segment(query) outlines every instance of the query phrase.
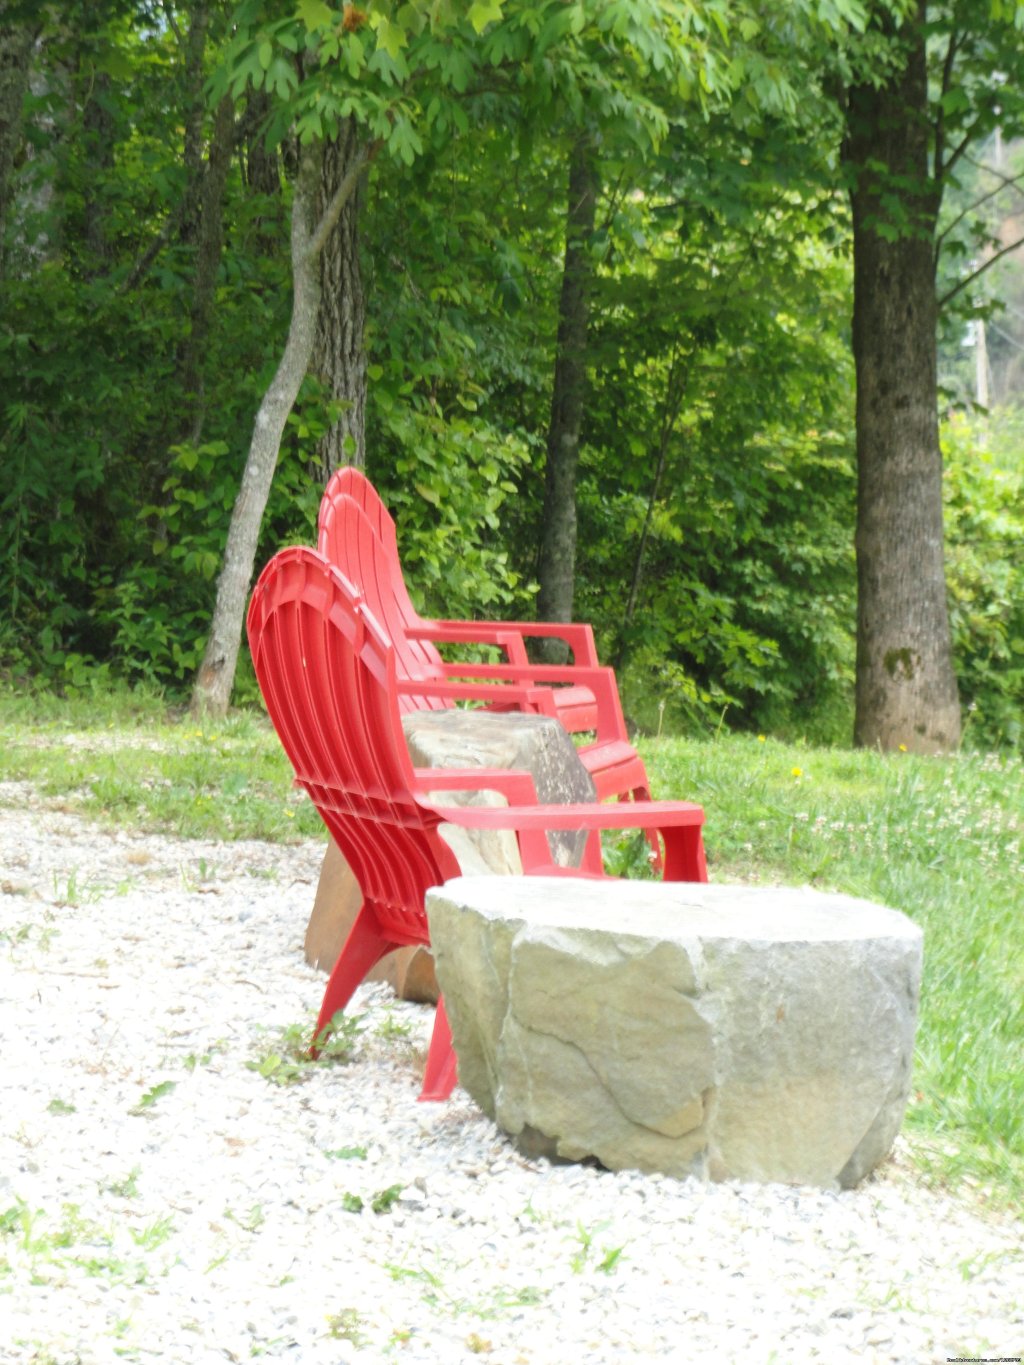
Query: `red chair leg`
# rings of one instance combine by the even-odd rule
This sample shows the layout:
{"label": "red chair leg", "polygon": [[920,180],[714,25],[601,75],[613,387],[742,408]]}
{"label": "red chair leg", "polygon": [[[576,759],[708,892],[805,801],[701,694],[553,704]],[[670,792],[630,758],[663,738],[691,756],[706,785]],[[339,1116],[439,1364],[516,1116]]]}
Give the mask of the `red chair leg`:
{"label": "red chair leg", "polygon": [[424,1076],[423,1087],[418,1098],[421,1102],[443,1101],[450,1097],[457,1080],[457,1060],[452,1041],[452,1037],[442,996],[438,1001],[430,1046]]}
{"label": "red chair leg", "polygon": [[[314,1034],[314,1039],[318,1038],[336,1013],[344,1009],[356,989],[380,959],[399,945],[383,937],[376,914],[364,904],[356,918],[329,977]],[[310,1056],[315,1059],[318,1049],[311,1045]]]}
{"label": "red chair leg", "polygon": [[665,840],[664,881],[708,882],[701,827],[697,825],[666,829],[662,831]]}
{"label": "red chair leg", "polygon": [[600,834],[599,830],[593,830],[588,833],[583,855],[579,867],[579,871],[598,878],[604,875],[604,870]]}

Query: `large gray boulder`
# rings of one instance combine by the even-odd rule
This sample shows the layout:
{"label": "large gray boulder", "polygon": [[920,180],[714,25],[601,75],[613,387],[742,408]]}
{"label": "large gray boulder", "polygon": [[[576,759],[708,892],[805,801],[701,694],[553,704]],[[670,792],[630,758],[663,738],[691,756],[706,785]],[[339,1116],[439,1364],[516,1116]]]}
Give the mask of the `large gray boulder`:
{"label": "large gray boulder", "polygon": [[460,1082],[479,1105],[527,1151],[568,1159],[594,1157],[607,1167],[834,1187],[854,1185],[887,1155],[900,1128],[909,1088],[922,960],[922,932],[901,913],[869,902],[807,889],[526,878],[464,877],[428,893],[427,905],[436,966],[458,1055]]}
{"label": "large gray boulder", "polygon": [[[592,803],[597,797],[593,781],[583,764],[570,735],[558,721],[548,716],[513,712],[449,709],[406,713],[402,722],[411,759],[415,767],[484,768],[530,772],[540,804]],[[453,848],[465,874],[478,870],[513,876],[522,871],[516,838],[512,832],[470,831],[444,825],[441,832]],[[578,867],[583,854],[586,835],[570,831],[548,834],[553,861],[566,867]],[[442,804],[507,804],[489,792],[465,796],[435,793]]]}

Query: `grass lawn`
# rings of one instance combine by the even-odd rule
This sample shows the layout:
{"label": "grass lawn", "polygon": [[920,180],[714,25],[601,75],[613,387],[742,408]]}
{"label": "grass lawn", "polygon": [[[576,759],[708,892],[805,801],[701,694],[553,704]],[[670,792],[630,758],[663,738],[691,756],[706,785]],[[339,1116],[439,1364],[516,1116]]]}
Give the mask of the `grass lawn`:
{"label": "grass lawn", "polygon": [[[769,738],[722,735],[713,740],[654,739],[642,745],[656,795],[699,800],[707,812],[706,843],[712,880],[814,885],[872,899],[906,912],[925,932],[925,966],[912,1098],[905,1126],[923,1176],[1001,1204],[1024,1203],[1024,765],[1019,757],[966,753],[942,759],[789,746]],[[306,798],[291,787],[291,770],[268,723],[253,711],[204,725],[170,715],[161,702],[134,697],[63,700],[0,690],[0,781],[29,780],[44,795],[96,821],[189,837],[282,841],[324,835],[321,821]]]}

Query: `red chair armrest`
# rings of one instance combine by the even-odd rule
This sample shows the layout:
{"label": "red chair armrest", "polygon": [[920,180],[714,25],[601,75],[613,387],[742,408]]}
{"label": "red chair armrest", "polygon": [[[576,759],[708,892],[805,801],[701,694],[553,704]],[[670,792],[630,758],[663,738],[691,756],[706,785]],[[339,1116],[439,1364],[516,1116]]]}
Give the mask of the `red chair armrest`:
{"label": "red chair armrest", "polygon": [[501,706],[516,704],[527,706],[543,714],[554,715],[555,711],[551,688],[544,687],[517,686],[514,682],[504,683],[474,683],[466,681],[449,681],[434,679],[401,679],[396,682],[396,690],[400,696],[433,697],[441,699],[479,701]]}
{"label": "red chair armrest", "polygon": [[419,624],[420,638],[440,640],[503,644],[502,635],[516,637],[525,653],[524,640],[530,638],[552,638],[564,640],[572,649],[574,664],[593,667],[599,664],[592,628],[589,624],[576,622],[483,621],[471,622],[444,620],[426,620]]}
{"label": "red chair armrest", "polygon": [[416,768],[413,772],[422,791],[494,791],[506,797],[510,804],[522,805],[536,802],[538,798],[532,774],[528,771],[480,768],[462,769],[432,768]]}
{"label": "red chair armrest", "polygon": [[[536,831],[630,829],[658,830],[665,843],[663,880],[705,882],[707,877],[701,834],[704,818],[703,808],[691,802],[631,802],[496,808],[464,807],[449,809],[430,803],[425,803],[446,821],[475,829],[514,829],[522,835],[533,836]],[[531,853],[529,863],[524,848],[524,867],[533,873],[546,871],[537,854]]]}
{"label": "red chair armrest", "polygon": [[[454,808],[450,815],[454,822],[481,829],[525,829],[538,828],[552,830],[655,828],[661,830],[677,827],[701,826],[705,818],[704,810],[699,804],[681,801],[631,801],[625,802],[524,806],[501,808]],[[440,812],[448,819],[449,811]]]}
{"label": "red chair armrest", "polygon": [[407,638],[439,643],[481,644],[499,647],[504,650],[508,663],[526,665],[529,660],[522,636],[514,630],[499,630],[489,623],[459,622],[427,622],[420,625],[406,627]]}
{"label": "red chair armrest", "polygon": [[541,685],[536,691],[553,684],[567,684],[587,687],[593,693],[597,707],[597,740],[628,740],[614,672],[611,668],[568,665],[494,665],[458,663],[444,665],[444,672],[449,679],[462,676],[485,680],[495,683],[515,683],[521,686]]}

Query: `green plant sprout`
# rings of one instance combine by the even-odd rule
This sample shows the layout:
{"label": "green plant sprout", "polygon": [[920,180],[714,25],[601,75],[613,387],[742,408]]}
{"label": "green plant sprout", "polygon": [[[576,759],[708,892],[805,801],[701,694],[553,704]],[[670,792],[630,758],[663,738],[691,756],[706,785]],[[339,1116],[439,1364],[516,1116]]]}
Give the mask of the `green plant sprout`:
{"label": "green plant sprout", "polygon": [[364,1016],[337,1012],[327,1026],[316,1035],[315,1044],[319,1051],[316,1059],[309,1056],[309,1028],[300,1024],[290,1025],[279,1031],[277,1043],[258,1058],[247,1062],[246,1066],[274,1084],[289,1085],[306,1080],[319,1068],[352,1060],[360,1033],[364,1031]]}
{"label": "green plant sprout", "polygon": [[144,1115],[154,1107],[159,1100],[173,1092],[176,1088],[177,1083],[171,1080],[165,1080],[155,1085],[142,1094],[138,1102],[130,1111],[133,1115]]}

